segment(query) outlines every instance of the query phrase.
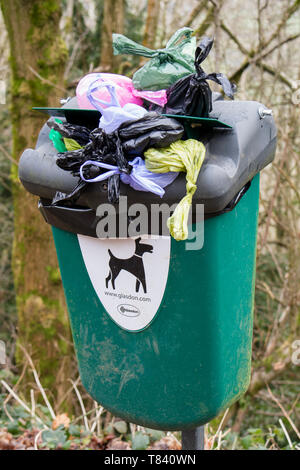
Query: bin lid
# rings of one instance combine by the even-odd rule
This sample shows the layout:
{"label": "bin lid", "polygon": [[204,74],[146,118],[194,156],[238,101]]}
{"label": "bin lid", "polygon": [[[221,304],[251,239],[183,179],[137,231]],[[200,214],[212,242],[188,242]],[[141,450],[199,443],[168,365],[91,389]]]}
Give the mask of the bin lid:
{"label": "bin lid", "polygon": [[[204,204],[204,209],[207,216],[221,213],[248,182],[267,165],[273,160],[275,154],[277,138],[276,127],[272,116],[262,112],[265,108],[261,103],[250,101],[227,101],[217,98],[213,103],[213,109],[208,119],[188,117],[184,116],[175,118],[185,120],[189,125],[189,137],[197,138],[203,142],[206,148],[206,156],[198,178],[197,190],[193,198],[193,208],[197,204]],[[56,192],[70,193],[75,187],[78,182],[77,178],[59,168],[56,164],[57,152],[49,138],[49,127],[45,124],[41,131],[37,142],[36,149],[27,149],[21,157],[19,167],[19,178],[28,191],[49,201],[53,198]],[[165,188],[166,192],[162,199],[152,193],[136,191],[128,186],[121,183],[121,195],[128,196],[128,204],[141,203],[146,205],[166,203],[170,205],[177,204],[186,193],[186,183],[185,174],[181,173],[173,183]],[[91,110],[79,110],[76,98],[72,98],[63,108],[43,108],[44,112],[51,114],[50,120],[58,115],[69,120],[75,119],[79,124],[86,125],[86,116],[93,116],[98,122],[99,112]],[[99,204],[107,203],[107,188],[105,183],[90,183],[78,200],[78,207],[96,210]],[[203,124],[199,128],[198,123]]]}
{"label": "bin lid", "polygon": [[[32,109],[46,114],[52,117],[65,118],[70,122],[75,123],[84,121],[86,125],[87,124],[94,128],[93,124],[97,125],[101,116],[100,112],[96,110],[72,108],[34,107]],[[191,125],[200,125],[205,127],[226,128],[230,129],[233,127],[223,122],[218,119],[214,118],[210,118],[190,116],[167,114],[163,114],[164,116],[177,119],[185,124],[187,123]]]}

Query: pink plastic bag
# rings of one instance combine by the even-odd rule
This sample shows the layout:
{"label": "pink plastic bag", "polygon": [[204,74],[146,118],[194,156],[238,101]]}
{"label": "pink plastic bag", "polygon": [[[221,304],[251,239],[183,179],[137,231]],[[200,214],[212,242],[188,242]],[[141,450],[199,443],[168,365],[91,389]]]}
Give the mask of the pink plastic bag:
{"label": "pink plastic bag", "polygon": [[140,91],[136,90],[132,84],[132,93],[135,97],[139,97],[145,100],[160,106],[164,107],[167,102],[167,97],[166,90],[150,91],[144,91],[146,90]]}
{"label": "pink plastic bag", "polygon": [[[97,79],[90,84],[87,94],[88,99],[94,108],[98,110],[101,114],[99,125],[99,128],[104,129],[107,134],[112,133],[119,128],[121,124],[139,119],[147,114],[147,110],[145,108],[134,103],[127,103],[121,108],[117,95],[117,85],[111,82],[100,82]],[[110,96],[110,101],[105,101],[94,95],[99,95],[99,91],[104,88],[107,90]]]}
{"label": "pink plastic bag", "polygon": [[[142,106],[143,104],[143,99],[163,107],[167,102],[166,90],[152,91],[138,91],[133,86],[132,80],[125,76],[107,73],[93,73],[87,75],[81,79],[77,87],[76,93],[78,104],[81,109],[94,109],[94,108],[87,96],[90,85],[98,79],[99,83],[104,82],[108,83],[110,82],[115,86],[117,97],[121,107],[129,103],[133,103]],[[101,88],[95,93],[95,97],[104,101],[110,102],[110,95],[106,88]]]}

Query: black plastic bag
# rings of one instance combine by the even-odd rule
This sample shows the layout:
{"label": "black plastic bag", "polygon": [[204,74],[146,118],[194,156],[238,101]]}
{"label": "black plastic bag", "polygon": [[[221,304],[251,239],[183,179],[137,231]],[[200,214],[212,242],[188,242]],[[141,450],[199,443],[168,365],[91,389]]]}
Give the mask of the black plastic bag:
{"label": "black plastic bag", "polygon": [[70,205],[71,206],[75,205],[80,196],[84,190],[87,186],[87,185],[84,181],[80,180],[78,184],[76,186],[71,193],[68,194],[57,191],[52,201],[52,205],[54,206],[63,203],[66,205]]}
{"label": "black plastic bag", "polygon": [[86,127],[68,123],[67,122],[63,123],[56,120],[47,122],[48,127],[55,130],[59,132],[62,137],[75,140],[79,145],[83,146],[88,143],[90,139],[90,135],[91,131]]}
{"label": "black plastic bag", "polygon": [[[80,170],[83,164],[89,161],[100,162],[116,166],[121,172],[130,174],[132,168],[129,163],[133,155],[143,156],[144,151],[150,147],[166,147],[183,137],[184,128],[177,120],[165,117],[153,112],[140,119],[123,124],[118,130],[111,134],[106,134],[104,130],[98,128],[91,132],[86,128],[66,123],[49,123],[52,128],[56,130],[64,137],[75,140],[79,143],[86,145],[82,148],[77,150],[59,153],[56,163],[60,168],[71,173],[74,177],[80,177]],[[81,194],[89,184],[81,178],[79,183],[70,194],[57,193],[52,201],[53,205],[64,203],[70,205],[75,204]],[[108,201],[112,203],[118,202],[120,191],[120,175],[116,174],[108,178]],[[105,171],[91,164],[85,166],[82,170],[83,177],[88,180],[93,179]]]}
{"label": "black plastic bag", "polygon": [[234,98],[235,86],[222,74],[216,73],[206,74],[200,65],[205,60],[209,54],[213,45],[213,39],[205,37],[200,42],[196,50],[195,65],[196,73],[183,78],[179,80],[171,87],[167,91],[167,103],[163,110],[164,113],[168,114],[192,116],[207,117],[212,109],[212,92],[206,80],[210,80],[215,82],[222,86],[225,94],[232,99]]}
{"label": "black plastic bag", "polygon": [[175,119],[165,117],[155,112],[150,112],[142,118],[132,122],[125,123],[119,127],[118,134],[122,144],[123,150],[126,155],[137,155],[142,156],[145,150],[151,147],[167,147],[174,142],[181,139],[184,133],[184,127]]}
{"label": "black plastic bag", "polygon": [[[88,161],[93,161],[102,162],[117,166],[122,172],[130,172],[131,169],[128,162],[124,156],[121,142],[117,133],[108,135],[101,129],[96,129],[89,134],[89,143],[82,149],[70,152],[60,153],[56,163],[62,169],[71,172],[73,176],[80,177],[80,169],[83,164]],[[78,198],[88,183],[81,180],[75,189],[68,195],[56,195],[53,205],[63,202],[74,203]],[[108,200],[113,203],[117,202],[119,198],[120,184],[120,175],[114,175],[108,179]],[[88,165],[83,170],[83,174],[86,179],[91,179],[101,174],[101,169]]]}

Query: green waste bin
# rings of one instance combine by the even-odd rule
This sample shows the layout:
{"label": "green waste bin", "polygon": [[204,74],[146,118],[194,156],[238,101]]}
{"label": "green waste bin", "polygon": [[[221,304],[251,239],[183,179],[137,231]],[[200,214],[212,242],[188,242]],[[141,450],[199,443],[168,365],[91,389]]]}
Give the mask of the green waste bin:
{"label": "green waste bin", "polygon": [[[70,191],[74,186],[74,179],[52,164],[56,153],[49,140],[47,126],[42,129],[36,150],[26,150],[21,159],[19,172],[21,181],[29,191],[41,197],[39,206],[47,222],[53,226],[53,231],[82,382],[90,395],[113,414],[127,421],[155,429],[170,430],[182,430],[192,428],[208,422],[239,398],[247,389],[250,381],[257,227],[259,204],[259,172],[273,159],[276,146],[276,130],[273,119],[260,103],[215,101],[212,117],[229,124],[233,129],[218,129],[204,126],[190,128],[194,135],[206,144],[207,153],[204,165],[200,173],[194,203],[204,203],[204,244],[200,250],[186,249],[186,244],[161,234],[127,238],[99,239],[96,234],[97,216],[96,210],[99,204],[108,202],[102,185],[90,185],[76,207],[53,207],[50,201],[56,190]],[[185,193],[184,176],[178,178],[166,191],[163,201],[174,203]],[[124,185],[121,192],[128,197],[128,205],[132,202],[157,203],[157,198],[149,193],[137,192]]]}

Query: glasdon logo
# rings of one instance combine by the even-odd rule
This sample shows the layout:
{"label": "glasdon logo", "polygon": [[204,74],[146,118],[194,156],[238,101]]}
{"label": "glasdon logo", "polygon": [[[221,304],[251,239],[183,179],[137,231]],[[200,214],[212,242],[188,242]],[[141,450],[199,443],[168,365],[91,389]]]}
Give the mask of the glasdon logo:
{"label": "glasdon logo", "polygon": [[139,309],[134,306],[127,304],[122,304],[117,307],[119,313],[124,316],[129,317],[138,317],[140,314],[141,313]]}

